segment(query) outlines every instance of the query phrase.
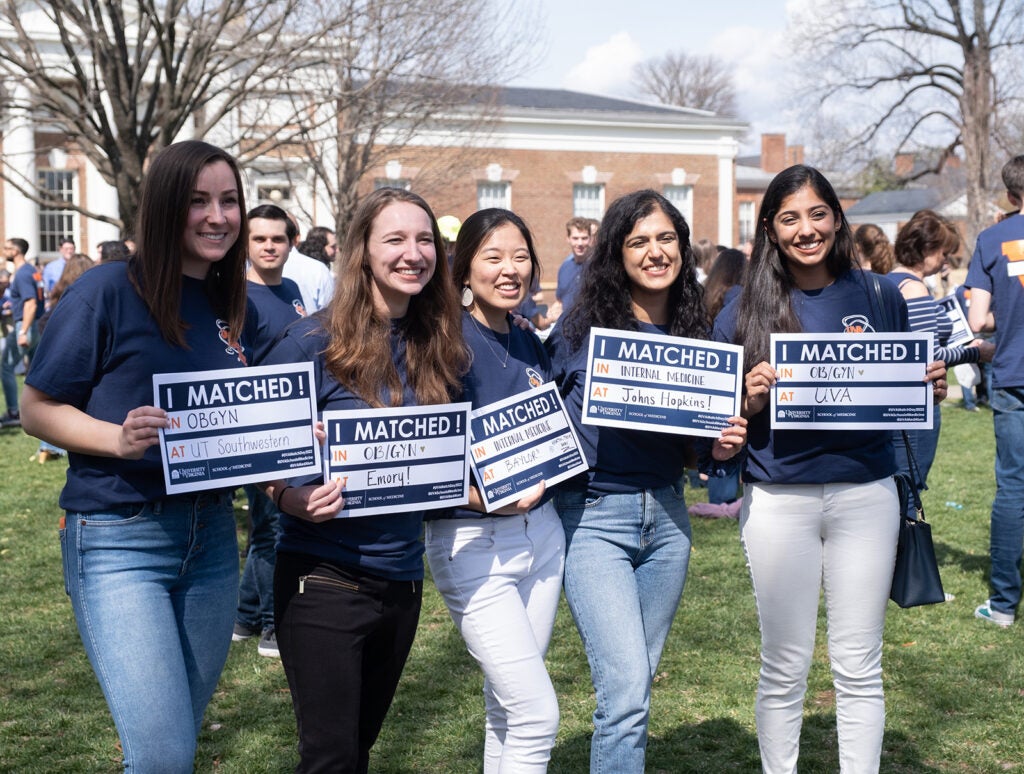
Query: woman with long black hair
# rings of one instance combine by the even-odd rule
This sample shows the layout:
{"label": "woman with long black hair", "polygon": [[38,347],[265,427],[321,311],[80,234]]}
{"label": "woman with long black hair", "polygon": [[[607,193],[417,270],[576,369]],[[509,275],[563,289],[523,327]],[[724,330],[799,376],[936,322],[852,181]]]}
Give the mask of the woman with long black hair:
{"label": "woman with long black hair", "polygon": [[[762,767],[769,774],[796,773],[803,702],[814,645],[820,592],[824,585],[828,624],[828,641],[836,694],[840,770],[849,774],[878,771],[885,715],[882,682],[882,635],[894,564],[899,517],[897,492],[891,475],[897,470],[889,431],[771,430],[769,396],[778,376],[770,364],[770,333],[857,333],[861,331],[909,331],[906,306],[894,284],[881,278],[877,294],[870,273],[857,270],[853,237],[834,189],[818,170],[798,164],[779,173],[768,186],[761,207],[753,252],[740,298],[725,308],[715,321],[714,338],[743,345],[746,370],[744,415],[750,418],[749,443],[743,471],[744,496],[740,519],[741,537],[752,579],[762,634],[761,666],[756,712]],[[941,363],[932,363],[927,371],[936,401],[946,396],[945,373]]]}

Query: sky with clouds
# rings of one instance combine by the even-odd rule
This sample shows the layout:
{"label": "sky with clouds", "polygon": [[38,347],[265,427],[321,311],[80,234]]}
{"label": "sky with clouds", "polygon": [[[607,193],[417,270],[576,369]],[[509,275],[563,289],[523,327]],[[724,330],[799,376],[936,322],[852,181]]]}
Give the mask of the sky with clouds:
{"label": "sky with clouds", "polygon": [[787,44],[788,10],[801,0],[576,0],[543,0],[540,7],[544,40],[535,69],[515,81],[513,85],[557,87],[611,96],[638,97],[630,85],[631,70],[637,62],[672,51],[716,55],[733,68],[740,117],[752,125],[742,152],[758,152],[760,133],[784,131],[791,142],[804,141],[788,96],[791,82]]}

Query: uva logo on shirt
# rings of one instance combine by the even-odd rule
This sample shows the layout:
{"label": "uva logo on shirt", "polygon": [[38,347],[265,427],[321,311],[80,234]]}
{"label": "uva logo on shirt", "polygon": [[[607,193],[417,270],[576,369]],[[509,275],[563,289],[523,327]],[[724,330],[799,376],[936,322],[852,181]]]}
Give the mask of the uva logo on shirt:
{"label": "uva logo on shirt", "polygon": [[862,314],[854,314],[842,318],[843,333],[853,333],[876,332],[866,316]]}
{"label": "uva logo on shirt", "polygon": [[294,309],[299,317],[303,317],[307,316],[302,300],[298,299],[293,299],[291,303]]}
{"label": "uva logo on shirt", "polygon": [[227,354],[232,354],[237,356],[238,361],[244,365],[247,365],[247,359],[244,353],[245,349],[239,340],[233,335],[229,324],[221,319],[217,319],[218,335],[221,342],[227,345],[225,350]]}
{"label": "uva logo on shirt", "polygon": [[527,367],[525,370],[531,390],[541,387],[544,382],[543,378],[534,368]]}

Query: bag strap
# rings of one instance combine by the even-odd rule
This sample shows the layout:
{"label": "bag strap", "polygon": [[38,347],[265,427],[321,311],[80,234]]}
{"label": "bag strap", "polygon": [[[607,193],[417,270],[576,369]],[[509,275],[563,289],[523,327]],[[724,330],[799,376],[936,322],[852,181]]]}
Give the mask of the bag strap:
{"label": "bag strap", "polygon": [[[920,471],[912,451],[909,437],[906,431],[901,432],[908,460],[908,465],[910,473],[911,493],[918,520],[925,521],[923,505],[920,497],[921,479]],[[877,274],[871,272],[871,278],[876,299],[878,303],[880,316],[884,325],[887,330],[892,330],[893,326],[883,299],[880,281]]]}

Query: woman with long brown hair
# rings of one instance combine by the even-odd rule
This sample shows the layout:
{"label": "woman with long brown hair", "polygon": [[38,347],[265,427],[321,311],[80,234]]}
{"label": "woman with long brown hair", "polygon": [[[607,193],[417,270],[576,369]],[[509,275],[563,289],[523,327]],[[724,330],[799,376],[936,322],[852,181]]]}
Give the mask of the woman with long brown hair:
{"label": "woman with long brown hair", "polygon": [[[423,572],[422,511],[334,519],[344,504],[340,483],[322,485],[316,479],[272,482],[265,491],[282,513],[274,587],[276,628],[280,653],[292,696],[298,726],[300,762],[296,771],[367,772],[370,750],[382,726],[415,635],[421,602]],[[290,326],[264,364],[313,362],[318,411],[423,405],[447,403],[461,391],[460,378],[467,366],[458,304],[434,215],[420,196],[399,189],[383,188],[369,195],[359,206],[338,257],[340,265],[334,298],[327,308]]]}
{"label": "woman with long brown hair", "polygon": [[222,489],[168,497],[165,486],[157,433],[168,426],[167,412],[153,405],[152,375],[242,367],[245,363],[244,344],[237,340],[246,316],[245,272],[246,250],[243,187],[236,161],[224,151],[204,142],[188,141],[168,146],[153,159],[143,186],[138,217],[139,250],[131,260],[93,267],[68,289],[49,322],[25,383],[24,430],[69,451],[69,470],[59,503],[67,513],[61,536],[65,578],[81,637],[118,728],[126,772],[192,772],[199,727],[227,656],[237,595],[238,559],[231,491]]}

